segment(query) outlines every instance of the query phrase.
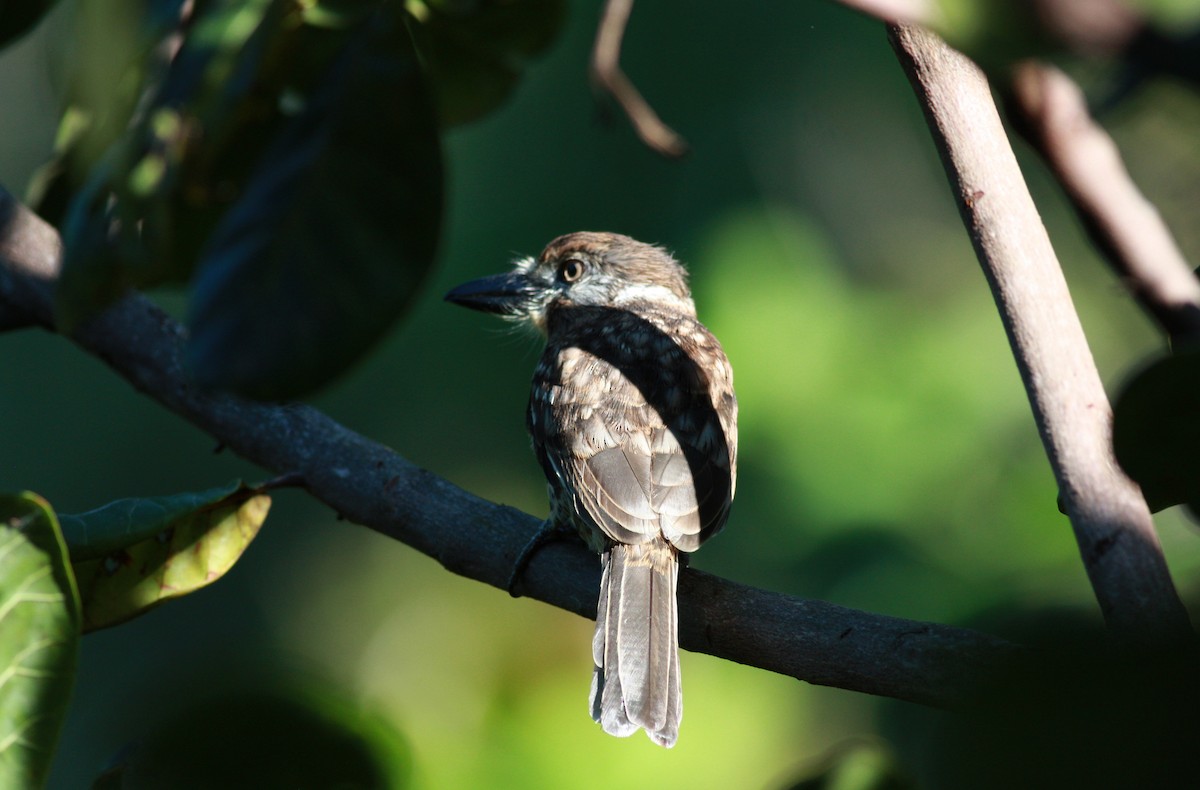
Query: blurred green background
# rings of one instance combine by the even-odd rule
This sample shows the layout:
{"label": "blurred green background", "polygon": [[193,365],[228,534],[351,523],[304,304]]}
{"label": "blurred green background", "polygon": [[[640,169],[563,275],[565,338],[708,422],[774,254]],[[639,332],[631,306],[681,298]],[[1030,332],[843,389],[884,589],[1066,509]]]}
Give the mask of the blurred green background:
{"label": "blurred green background", "polygon": [[[640,145],[619,113],[599,113],[587,84],[586,63],[600,4],[572,3],[564,33],[499,112],[447,133],[448,215],[440,263],[414,310],[365,363],[314,402],[332,416],[480,496],[543,515],[545,488],[524,431],[523,411],[538,342],[489,319],[444,305],[440,295],[462,280],[500,270],[563,231],[612,230],[666,245],[689,264],[700,315],[722,340],[735,368],[742,415],[738,497],[727,530],[693,559],[696,566],[746,583],[892,615],[989,628],[1063,609],[1098,616],[1004,336],[912,94],[880,26],[830,3],[768,3],[721,8],[673,0],[636,6],[622,62],[650,102],[693,146],[685,162],[663,162]],[[587,717],[591,622],[457,577],[406,547],[346,522],[298,492],[281,491],[262,533],[233,571],[214,587],[84,640],[79,680],[50,787],[82,788],[128,745],[143,742],[200,698],[272,680],[369,715],[394,734],[386,753],[395,785],[419,787],[787,787],[848,743],[876,743],[894,703],[797,681],[692,653],[682,655],[687,707],[679,746],[666,752],[639,735],[626,742],[606,736]],[[98,361],[45,332],[0,334],[0,351],[10,371],[0,388],[0,489],[38,491],[62,512],[80,512],[116,498],[204,489],[238,476],[259,481],[268,475],[215,448],[212,440],[132,390]],[[1107,120],[1144,190],[1157,202],[1193,260],[1200,259],[1195,209],[1200,199],[1200,101],[1177,85],[1152,84]],[[1092,251],[1039,162],[1017,146],[1067,274],[1102,374],[1112,390],[1161,341]],[[0,181],[18,194],[51,149],[58,110],[53,66],[73,17],[67,4],[0,60]],[[1171,567],[1185,596],[1195,592],[1200,544],[1194,529],[1170,512],[1157,518]]]}

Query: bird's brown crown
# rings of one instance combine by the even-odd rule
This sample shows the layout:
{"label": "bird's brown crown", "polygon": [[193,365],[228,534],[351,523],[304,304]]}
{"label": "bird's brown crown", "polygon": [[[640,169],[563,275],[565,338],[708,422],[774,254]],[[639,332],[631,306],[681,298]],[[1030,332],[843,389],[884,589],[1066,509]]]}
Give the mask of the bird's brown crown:
{"label": "bird's brown crown", "polygon": [[683,300],[690,300],[691,296],[687,281],[687,272],[668,251],[659,246],[645,243],[617,233],[584,231],[563,235],[550,242],[536,260],[539,265],[558,263],[577,257],[592,265],[602,268],[608,276],[631,285],[665,288]]}

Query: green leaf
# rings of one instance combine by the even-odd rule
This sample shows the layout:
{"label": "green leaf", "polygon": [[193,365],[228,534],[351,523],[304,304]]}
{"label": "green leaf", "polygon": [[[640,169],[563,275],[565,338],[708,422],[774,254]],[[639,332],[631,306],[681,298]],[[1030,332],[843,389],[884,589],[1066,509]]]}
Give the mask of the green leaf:
{"label": "green leaf", "polygon": [[52,68],[63,88],[65,108],[51,161],[37,174],[29,190],[29,202],[42,217],[59,226],[71,198],[88,181],[94,167],[105,158],[114,159],[127,137],[136,106],[144,104],[148,91],[147,73],[156,74],[164,51],[163,38],[177,31],[182,0],[108,0],[104,2],[76,4],[67,40],[54,47],[56,58]]}
{"label": "green leaf", "polygon": [[238,483],[204,492],[146,499],[121,500],[77,516],[63,517],[83,607],[83,628],[85,632],[122,623],[171,598],[182,596],[216,581],[230,569],[257,534],[270,509],[270,496]]}
{"label": "green leaf", "polygon": [[211,508],[228,500],[242,501],[258,492],[246,486],[238,479],[223,486],[200,492],[193,492],[157,497],[120,499],[88,512],[76,515],[60,514],[59,518],[63,534],[73,562],[99,558],[123,548],[154,538],[176,521],[196,511]]}
{"label": "green leaf", "polygon": [[298,109],[263,158],[245,192],[218,227],[194,277],[188,321],[191,332],[185,356],[196,378],[204,385],[229,389],[252,397],[281,400],[298,397],[322,385],[357,361],[401,314],[433,261],[442,213],[442,169],[437,127],[410,37],[398,14],[379,12],[362,25],[311,95],[293,97]]}
{"label": "green leaf", "polygon": [[122,225],[111,203],[108,181],[113,170],[113,162],[111,156],[97,164],[87,181],[69,203],[63,223],[64,246],[62,272],[55,290],[56,322],[60,332],[69,333],[83,321],[121,296],[131,284],[125,273],[146,259],[147,251],[137,243],[137,239],[122,232]]}
{"label": "green leaf", "polygon": [[80,186],[76,181],[76,159],[83,144],[94,124],[93,115],[83,108],[73,104],[66,107],[60,120],[56,136],[53,156],[35,171],[26,190],[26,203],[43,218],[55,225],[60,225],[73,193]]}
{"label": "green leaf", "polygon": [[[65,256],[57,296],[57,319],[67,330],[109,304],[129,289],[185,282],[191,275],[201,247],[241,187],[254,159],[266,144],[267,134],[255,135],[245,127],[273,129],[272,91],[252,91],[267,42],[283,28],[291,6],[282,0],[223,1],[204,5],[166,72],[156,72],[143,65],[133,73],[150,72],[152,78],[140,85],[144,105],[101,157],[88,159],[90,127],[74,135],[60,133],[59,160],[41,174],[36,189],[49,210],[60,200],[73,158],[90,169],[66,210],[64,226]],[[158,25],[159,35],[171,30]]]}
{"label": "green leaf", "polygon": [[80,631],[79,600],[56,518],[47,503],[35,494],[0,495],[0,787],[33,788],[43,786],[73,687]]}
{"label": "green leaf", "polygon": [[130,136],[117,187],[117,203],[132,206],[130,213],[140,218],[142,243],[154,251],[149,261],[131,272],[134,287],[185,283],[191,278],[210,235],[243,189],[256,163],[284,118],[278,107],[284,74],[270,75],[271,57],[291,57],[293,73],[306,59],[288,47],[299,18],[289,0],[226,0],[206,6],[171,65],[152,106]]}
{"label": "green leaf", "polygon": [[545,51],[558,35],[565,20],[566,4],[559,0],[413,0],[408,4],[419,23],[416,33],[419,48],[427,62],[441,120],[447,126],[473,121],[491,112],[503,103],[513,91],[528,60]]}
{"label": "green leaf", "polygon": [[1114,407],[1113,444],[1118,461],[1124,469],[1141,487],[1152,510],[1156,511],[1175,504],[1190,503],[1194,510],[1200,501],[1200,351],[1188,350],[1173,356],[1158,358],[1134,375],[1119,394]]}
{"label": "green leaf", "polygon": [[0,2],[0,47],[5,46],[31,31],[54,4],[53,0],[18,0],[14,2]]}
{"label": "green leaf", "polygon": [[306,23],[319,27],[338,29],[350,28],[360,23],[380,6],[382,0],[301,0],[303,18]]}
{"label": "green leaf", "polygon": [[402,10],[374,3],[297,4],[289,0],[216,0],[199,6],[182,47],[159,82],[142,85],[143,102],[129,129],[92,165],[88,178],[73,188],[64,169],[82,142],[70,142],[38,186],[48,208],[61,203],[64,191],[74,195],[64,221],[65,256],[57,297],[59,324],[69,330],[131,289],[192,281],[190,363],[202,382],[265,398],[292,398],[316,388],[359,358],[400,315],[432,262],[439,232],[443,188],[437,125]]}

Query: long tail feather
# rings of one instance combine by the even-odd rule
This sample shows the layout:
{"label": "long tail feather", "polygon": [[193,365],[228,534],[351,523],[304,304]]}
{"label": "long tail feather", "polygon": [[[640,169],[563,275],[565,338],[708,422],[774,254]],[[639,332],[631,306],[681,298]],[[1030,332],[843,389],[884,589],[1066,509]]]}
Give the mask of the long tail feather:
{"label": "long tail feather", "polygon": [[678,656],[676,588],[678,565],[674,549],[665,541],[657,540],[638,545],[617,544],[602,556],[603,570],[593,651],[595,666],[591,698],[592,717],[610,734],[625,737],[642,727],[656,743],[669,747],[676,742],[682,709]]}

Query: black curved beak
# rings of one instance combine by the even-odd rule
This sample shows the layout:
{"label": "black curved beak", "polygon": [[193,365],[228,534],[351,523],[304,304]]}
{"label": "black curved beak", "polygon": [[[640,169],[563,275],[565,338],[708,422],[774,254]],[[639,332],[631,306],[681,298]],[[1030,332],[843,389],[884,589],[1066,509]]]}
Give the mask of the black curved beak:
{"label": "black curved beak", "polygon": [[470,281],[455,287],[444,296],[445,301],[483,312],[497,314],[513,314],[521,312],[522,308],[535,296],[537,290],[526,276],[518,271],[502,274],[489,276]]}

